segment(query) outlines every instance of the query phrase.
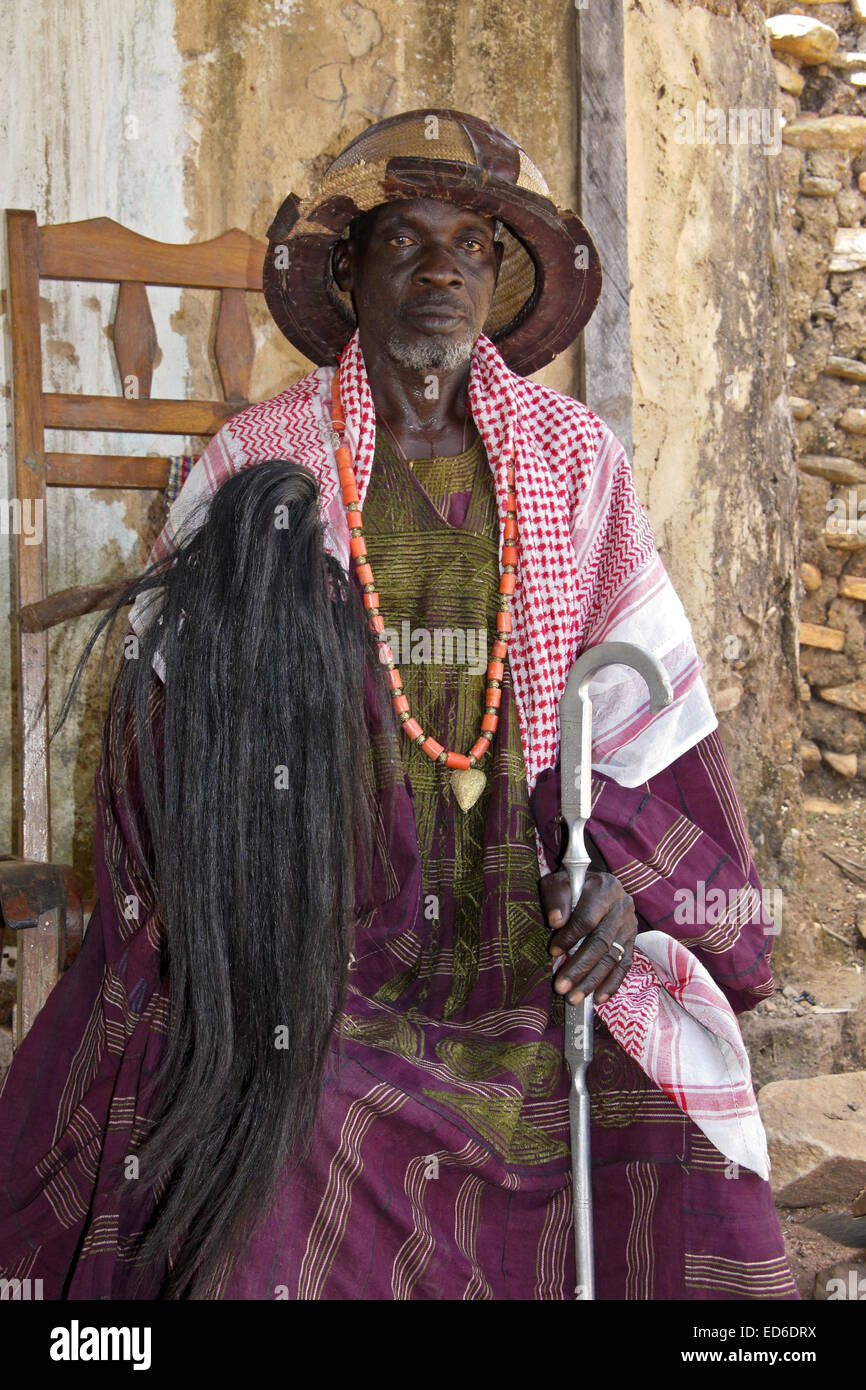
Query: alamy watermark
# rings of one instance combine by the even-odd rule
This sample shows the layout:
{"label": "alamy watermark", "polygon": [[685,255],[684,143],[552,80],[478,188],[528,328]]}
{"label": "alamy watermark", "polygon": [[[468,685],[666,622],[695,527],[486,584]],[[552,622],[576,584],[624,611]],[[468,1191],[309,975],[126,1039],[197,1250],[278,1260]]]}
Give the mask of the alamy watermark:
{"label": "alamy watermark", "polygon": [[[397,666],[427,664],[466,665],[471,675],[480,675],[487,669],[487,628],[438,628],[412,627],[408,620],[404,620],[398,628],[385,628],[382,635]],[[380,648],[380,659],[385,663],[391,658]]]}
{"label": "alamy watermark", "polygon": [[675,907],[673,918],[675,925],[718,925],[725,922],[735,923],[739,926],[758,923],[763,927],[764,935],[778,935],[782,928],[783,893],[779,888],[757,890],[751,887],[725,890],[721,888],[708,887],[705,881],[699,880],[695,889],[681,888],[674,892]]}
{"label": "alamy watermark", "polygon": [[22,535],[25,545],[41,545],[44,534],[44,499],[21,498],[0,499],[0,535]]}
{"label": "alamy watermark", "polygon": [[17,1278],[0,1278],[0,1301],[41,1301],[43,1297],[43,1279]]}
{"label": "alamy watermark", "polygon": [[850,487],[845,497],[834,497],[827,500],[826,507],[828,518],[826,525],[826,533],[835,536],[847,535],[853,538],[866,536],[866,497],[859,497],[857,488]]}
{"label": "alamy watermark", "polygon": [[675,115],[675,141],[679,144],[708,144],[753,145],[762,147],[765,155],[778,155],[781,149],[784,118],[780,109],[738,108],[725,109],[710,107],[702,97],[694,111],[682,108]]}
{"label": "alamy watermark", "polygon": [[855,1301],[866,1301],[866,1277],[862,1276],[856,1268],[850,1268],[847,1272],[847,1279],[836,1277],[828,1280],[826,1286],[826,1301],[846,1300]]}
{"label": "alamy watermark", "polygon": [[54,1361],[118,1361],[131,1362],[134,1370],[148,1370],[151,1365],[151,1328],[136,1326],[82,1326],[76,1318],[67,1326],[56,1326],[51,1332],[50,1358]]}

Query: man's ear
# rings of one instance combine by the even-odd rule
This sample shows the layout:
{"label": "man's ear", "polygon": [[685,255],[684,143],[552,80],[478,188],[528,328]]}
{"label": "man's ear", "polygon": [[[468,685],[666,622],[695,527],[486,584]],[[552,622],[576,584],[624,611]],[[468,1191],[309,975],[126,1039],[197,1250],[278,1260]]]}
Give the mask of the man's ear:
{"label": "man's ear", "polygon": [[338,287],[345,292],[351,292],[354,281],[353,271],[354,265],[354,243],[347,238],[336,242],[332,252],[332,271]]}

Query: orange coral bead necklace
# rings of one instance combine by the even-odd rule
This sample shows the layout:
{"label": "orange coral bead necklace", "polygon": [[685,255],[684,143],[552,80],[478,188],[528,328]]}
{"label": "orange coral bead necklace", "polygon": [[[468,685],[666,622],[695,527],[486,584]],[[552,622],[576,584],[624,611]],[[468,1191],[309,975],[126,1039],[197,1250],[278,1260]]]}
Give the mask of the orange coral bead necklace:
{"label": "orange coral bead necklace", "polygon": [[379,646],[379,658],[386,667],[393,708],[406,736],[432,760],[450,769],[452,789],[459,806],[465,811],[476,803],[487,780],[477,765],[489,748],[497,730],[505,659],[512,628],[510,601],[516,582],[518,543],[515,471],[512,457],[507,466],[507,498],[495,638],[487,668],[485,708],[479,737],[466,756],[447,749],[424,731],[411,714],[400,673],[385,635],[385,626],[363,532],[362,514],[356,476],[349,449],[345,441],[345,421],[340,397],[338,368],[332,382],[331,413],[332,424],[339,442],[336,448],[338,471],[349,531],[351,558],[361,585],[368,624]]}

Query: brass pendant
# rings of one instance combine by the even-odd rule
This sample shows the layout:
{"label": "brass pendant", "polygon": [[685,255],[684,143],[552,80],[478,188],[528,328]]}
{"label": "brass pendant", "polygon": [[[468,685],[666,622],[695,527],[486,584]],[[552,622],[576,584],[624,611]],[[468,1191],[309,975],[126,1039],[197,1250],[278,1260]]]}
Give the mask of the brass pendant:
{"label": "brass pendant", "polygon": [[486,784],[486,775],[475,767],[463,770],[454,770],[451,774],[451,785],[457,803],[464,812],[468,811],[478,800]]}

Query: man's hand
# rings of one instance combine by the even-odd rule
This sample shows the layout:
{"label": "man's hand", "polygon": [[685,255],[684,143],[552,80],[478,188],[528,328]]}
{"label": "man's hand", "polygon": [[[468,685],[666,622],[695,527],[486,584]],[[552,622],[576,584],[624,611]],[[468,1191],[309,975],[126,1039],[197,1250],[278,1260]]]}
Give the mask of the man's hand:
{"label": "man's hand", "polygon": [[[630,967],[637,925],[632,899],[611,873],[588,871],[580,899],[573,913],[569,910],[571,897],[568,873],[563,869],[541,878],[540,891],[543,912],[553,932],[548,946],[553,957],[563,956],[582,938],[584,944],[557,969],[554,985],[556,992],[567,996],[570,1004],[579,1004],[588,993],[595,992],[597,1003],[604,1003],[618,989]],[[619,951],[610,949],[614,941],[624,948],[621,960]]]}

